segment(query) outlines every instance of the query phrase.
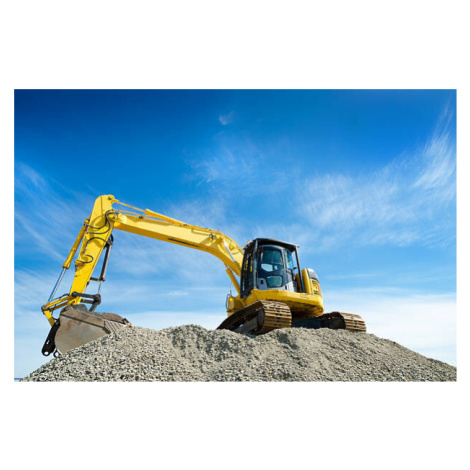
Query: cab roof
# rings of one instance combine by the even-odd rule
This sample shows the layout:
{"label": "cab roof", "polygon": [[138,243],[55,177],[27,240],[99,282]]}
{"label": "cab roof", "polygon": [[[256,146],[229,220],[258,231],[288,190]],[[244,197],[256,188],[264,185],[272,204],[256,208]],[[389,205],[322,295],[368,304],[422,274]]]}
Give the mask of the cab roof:
{"label": "cab roof", "polygon": [[268,238],[258,238],[256,239],[248,242],[244,248],[245,249],[250,246],[257,241],[259,246],[270,245],[274,245],[281,246],[289,250],[290,251],[295,251],[297,247],[299,249],[299,245],[294,244],[274,239]]}

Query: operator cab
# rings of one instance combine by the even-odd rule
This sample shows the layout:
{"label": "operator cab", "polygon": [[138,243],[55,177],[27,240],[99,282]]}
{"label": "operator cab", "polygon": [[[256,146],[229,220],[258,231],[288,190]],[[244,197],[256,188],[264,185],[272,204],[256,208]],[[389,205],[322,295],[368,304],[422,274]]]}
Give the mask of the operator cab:
{"label": "operator cab", "polygon": [[241,277],[241,296],[244,297],[248,296],[252,289],[266,290],[270,289],[283,290],[294,292],[301,292],[302,288],[298,284],[299,276],[295,277],[300,271],[298,252],[298,245],[296,245],[272,239],[259,238],[248,243],[244,250],[244,256]]}

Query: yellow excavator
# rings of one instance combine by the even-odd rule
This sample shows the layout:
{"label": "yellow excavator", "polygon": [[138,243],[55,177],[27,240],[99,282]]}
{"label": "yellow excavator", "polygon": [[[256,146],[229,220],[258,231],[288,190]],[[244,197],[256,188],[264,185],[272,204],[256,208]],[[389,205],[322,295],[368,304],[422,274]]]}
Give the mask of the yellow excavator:
{"label": "yellow excavator", "polygon": [[[97,197],[91,215],[85,221],[62,267],[62,271],[47,302],[41,309],[52,326],[41,352],[47,356],[52,353],[56,356],[131,324],[123,317],[110,313],[102,313],[95,311],[101,300],[101,295],[84,293],[91,281],[104,282],[113,240],[113,230],[120,230],[207,252],[221,259],[238,295],[227,295],[226,307],[228,316],[217,328],[258,336],[275,329],[295,327],[345,329],[357,332],[366,332],[366,325],[360,316],[341,312],[324,313],[322,294],[318,278],[313,269],[301,269],[298,252],[298,245],[267,238],[259,238],[248,242],[243,250],[236,242],[219,231],[184,223],[147,209],[143,210],[118,201],[111,194]],[[79,253],[75,262],[75,275],[69,292],[57,298],[54,297],[66,271],[70,266],[79,249]],[[92,276],[104,250],[104,256],[99,277]],[[61,309],[58,318],[53,317],[53,311]]]}

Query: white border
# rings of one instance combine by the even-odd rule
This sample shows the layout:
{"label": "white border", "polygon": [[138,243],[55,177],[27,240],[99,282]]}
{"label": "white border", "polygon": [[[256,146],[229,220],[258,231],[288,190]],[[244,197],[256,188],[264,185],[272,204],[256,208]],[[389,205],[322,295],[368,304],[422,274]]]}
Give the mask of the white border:
{"label": "white border", "polygon": [[[171,4],[160,2],[24,2],[3,4],[2,17],[2,190],[8,202],[2,230],[5,242],[2,256],[8,260],[4,278],[2,389],[4,409],[3,428],[8,431],[3,452],[4,461],[16,461],[39,468],[66,464],[70,468],[116,465],[138,467],[151,464],[174,468],[202,464],[205,468],[238,467],[358,466],[362,468],[397,467],[456,468],[464,455],[466,441],[458,423],[468,421],[468,368],[467,321],[468,239],[468,82],[467,54],[468,30],[463,3],[395,2],[333,2],[317,4],[313,2],[197,2],[179,1]],[[458,383],[452,384],[12,384],[13,364],[13,209],[13,90],[17,88],[457,88],[458,112]]]}

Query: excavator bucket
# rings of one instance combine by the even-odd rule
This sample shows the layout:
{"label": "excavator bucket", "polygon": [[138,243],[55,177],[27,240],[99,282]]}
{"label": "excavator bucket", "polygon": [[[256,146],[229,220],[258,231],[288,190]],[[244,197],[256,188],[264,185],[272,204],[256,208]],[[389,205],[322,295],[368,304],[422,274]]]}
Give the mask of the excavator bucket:
{"label": "excavator bucket", "polygon": [[81,305],[65,307],[60,313],[57,324],[52,327],[51,332],[47,339],[43,349],[49,352],[54,351],[54,347],[60,354],[64,354],[70,350],[85,344],[108,334],[113,333],[121,328],[132,326],[129,321],[115,314],[109,313],[90,312],[85,306]]}

